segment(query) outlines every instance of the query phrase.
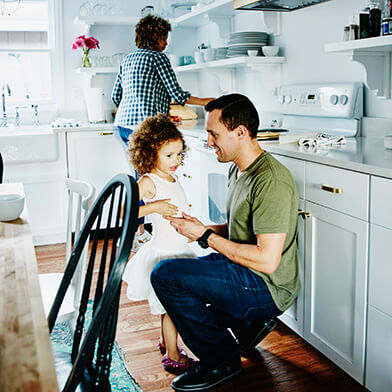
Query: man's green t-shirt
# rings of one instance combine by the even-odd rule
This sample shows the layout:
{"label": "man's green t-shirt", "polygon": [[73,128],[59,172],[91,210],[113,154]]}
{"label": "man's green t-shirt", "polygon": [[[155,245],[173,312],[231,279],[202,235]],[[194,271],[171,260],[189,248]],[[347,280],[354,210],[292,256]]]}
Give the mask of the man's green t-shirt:
{"label": "man's green t-shirt", "polygon": [[291,174],[288,169],[268,153],[264,151],[244,172],[240,173],[236,165],[231,166],[229,173],[228,195],[227,202],[227,215],[229,239],[237,243],[256,244],[256,234],[277,233],[287,233],[280,263],[275,272],[271,274],[267,274],[251,269],[255,273],[263,278],[269,289],[272,297],[276,305],[281,311],[285,311],[294,301],[300,287],[300,282],[297,249],[297,213],[299,200],[297,189]]}

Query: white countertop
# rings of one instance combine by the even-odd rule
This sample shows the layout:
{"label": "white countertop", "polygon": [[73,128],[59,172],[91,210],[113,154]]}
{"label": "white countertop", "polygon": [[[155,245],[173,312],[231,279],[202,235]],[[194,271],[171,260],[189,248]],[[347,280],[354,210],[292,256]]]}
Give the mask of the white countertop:
{"label": "white countertop", "polygon": [[295,143],[279,144],[279,141],[261,142],[260,145],[267,151],[296,158],[346,169],[383,177],[392,178],[392,150],[386,149],[383,143],[383,138],[375,137],[358,137],[356,138],[347,138],[347,144],[339,146],[322,148],[312,151],[308,151],[299,146]]}
{"label": "white countertop", "polygon": [[[383,137],[362,137],[352,138],[348,137],[346,145],[320,148],[312,151],[306,150],[295,143],[284,143],[280,144],[279,141],[268,141],[260,142],[260,145],[267,151],[300,159],[355,171],[384,177],[392,179],[392,150],[384,148]],[[199,121],[192,127],[179,125],[179,129],[187,136],[193,136],[195,137],[206,136],[204,122]]]}
{"label": "white countertop", "polygon": [[[266,151],[308,161],[324,164],[341,168],[384,177],[392,179],[392,150],[385,149],[382,137],[358,137],[356,138],[347,138],[347,144],[333,147],[324,147],[312,151],[306,150],[295,143],[283,143],[281,144],[277,141],[265,141],[259,143]],[[67,132],[104,131],[113,131],[118,128],[112,123],[103,123],[95,124],[83,123],[79,127],[53,128],[49,125],[41,125],[37,127],[30,126],[3,128],[1,132],[2,136],[13,136],[55,134]],[[177,127],[183,132],[185,136],[197,137],[206,136],[204,119],[184,121]]]}

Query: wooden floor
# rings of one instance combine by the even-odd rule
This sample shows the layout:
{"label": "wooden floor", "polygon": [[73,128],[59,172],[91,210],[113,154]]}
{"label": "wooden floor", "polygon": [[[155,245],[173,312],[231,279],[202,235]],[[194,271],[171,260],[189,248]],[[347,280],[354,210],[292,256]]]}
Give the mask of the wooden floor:
{"label": "wooden floor", "polygon": [[[233,382],[215,389],[220,392],[269,392],[346,391],[353,392],[367,390],[322,355],[284,325],[280,323],[258,347],[258,351],[253,358],[241,360],[245,372]],[[161,355],[157,348],[160,321],[159,317],[150,315],[148,305],[144,302],[131,302],[127,299],[124,286],[122,290],[117,336],[117,342],[124,352],[127,364],[132,374],[145,392],[172,391],[170,384],[174,376],[166,372],[160,364]],[[65,246],[60,244],[47,246],[36,247],[39,273],[56,272],[64,271]]]}

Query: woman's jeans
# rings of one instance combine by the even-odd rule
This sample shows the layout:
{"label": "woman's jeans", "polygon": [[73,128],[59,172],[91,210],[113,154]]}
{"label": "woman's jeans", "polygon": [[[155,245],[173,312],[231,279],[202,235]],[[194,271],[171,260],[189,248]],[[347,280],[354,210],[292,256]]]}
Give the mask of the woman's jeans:
{"label": "woman's jeans", "polygon": [[[125,151],[126,151],[130,134],[132,134],[133,130],[131,129],[119,126],[118,127],[118,135],[120,136],[121,140],[125,146]],[[138,220],[139,225],[144,223],[144,217],[140,218]],[[141,199],[139,202],[139,206],[145,205],[145,204]],[[135,171],[135,179],[138,180],[138,174],[136,170]]]}
{"label": "woman's jeans", "polygon": [[231,262],[228,258],[218,253],[211,253],[210,255],[194,259],[171,259],[161,261],[153,270],[151,276],[151,282],[156,294],[171,318],[185,343],[200,360],[203,367],[207,369],[215,369],[239,355],[239,346],[227,328],[232,327],[243,333],[256,321],[266,320],[277,316],[282,313],[276,306],[265,283],[262,278],[247,268]]}

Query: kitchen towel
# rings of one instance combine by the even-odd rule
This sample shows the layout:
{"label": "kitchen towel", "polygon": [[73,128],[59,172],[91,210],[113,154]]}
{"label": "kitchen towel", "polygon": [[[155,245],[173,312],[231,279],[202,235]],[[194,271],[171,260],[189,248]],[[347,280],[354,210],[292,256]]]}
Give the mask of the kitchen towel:
{"label": "kitchen towel", "polygon": [[298,141],[298,145],[301,146],[308,148],[312,148],[337,145],[342,145],[346,144],[346,140],[344,136],[333,137],[329,135],[326,133],[321,132],[314,137],[308,137],[300,138]]}

